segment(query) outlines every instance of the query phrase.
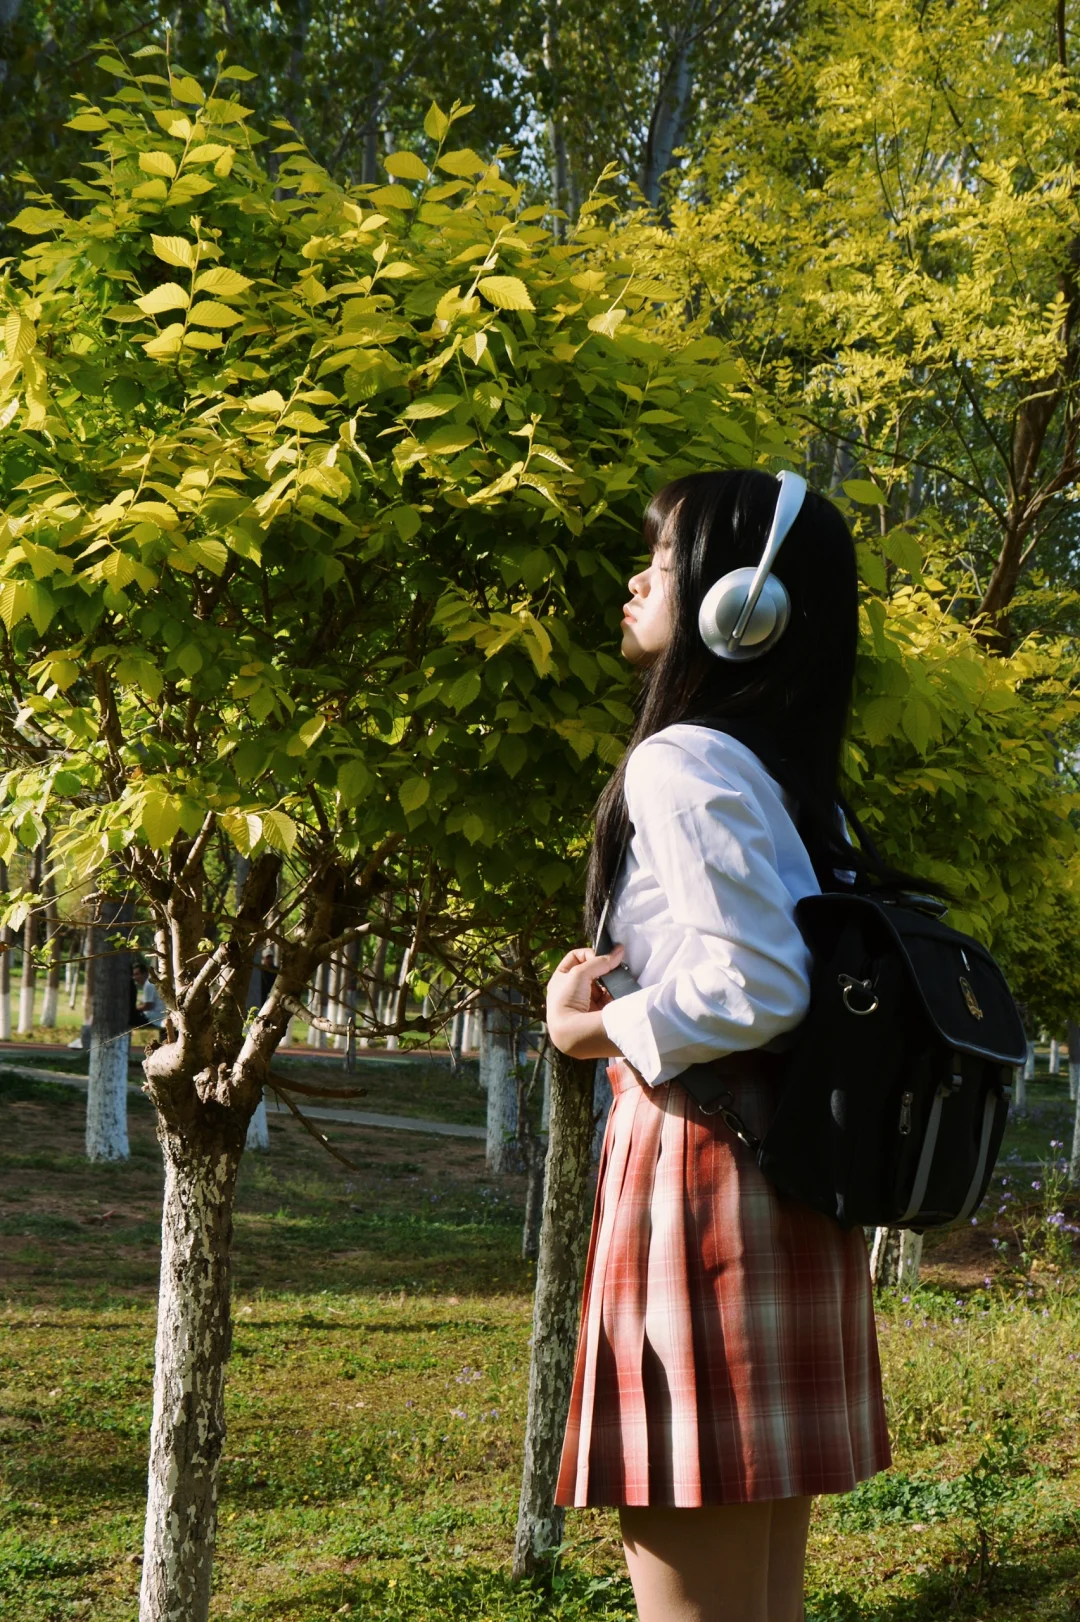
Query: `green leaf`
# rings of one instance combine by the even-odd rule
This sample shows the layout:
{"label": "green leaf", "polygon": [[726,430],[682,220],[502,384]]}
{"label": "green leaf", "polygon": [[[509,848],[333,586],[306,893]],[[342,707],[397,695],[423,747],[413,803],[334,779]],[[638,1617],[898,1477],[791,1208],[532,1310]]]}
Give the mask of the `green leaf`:
{"label": "green leaf", "polygon": [[377,188],[370,195],[369,201],[379,208],[388,207],[403,210],[409,210],[415,207],[417,199],[403,186],[396,184]]}
{"label": "green leaf", "polygon": [[67,217],[58,210],[28,206],[21,210],[10,222],[11,227],[26,234],[34,235],[61,228],[67,223]]}
{"label": "green leaf", "polygon": [[389,515],[403,541],[407,542],[418,533],[421,527],[421,517],[412,506],[400,505],[391,509]]}
{"label": "green leaf", "polygon": [[427,181],[429,173],[427,167],[417,155],[407,150],[401,150],[388,155],[384,161],[384,166],[388,174],[396,178],[418,181]]}
{"label": "green leaf", "polygon": [[429,799],[431,788],[430,782],[427,778],[413,777],[405,780],[400,787],[398,797],[403,810],[408,815],[418,811]]}
{"label": "green leaf", "polygon": [[485,171],[488,165],[471,149],[465,148],[443,154],[437,161],[437,167],[453,175],[464,178],[470,178]]}
{"label": "green leaf", "polygon": [[167,282],[158,286],[134,301],[145,314],[158,314],[175,308],[187,308],[189,301],[188,293],[176,282]]}
{"label": "green leaf", "polygon": [[375,778],[363,760],[357,757],[344,761],[338,769],[337,778],[338,791],[346,804],[354,805],[359,803],[368,796],[375,784]]}
{"label": "green leaf", "polygon": [[432,140],[441,141],[450,129],[450,120],[433,101],[424,119],[424,126],[425,132]]}
{"label": "green leaf", "polygon": [[286,747],[286,753],[291,756],[300,756],[306,753],[324,732],[327,724],[325,716],[320,714],[309,719],[300,726],[297,732],[289,741]]}
{"label": "green leaf", "polygon": [[852,479],[843,482],[841,487],[846,495],[858,504],[883,506],[887,504],[887,496],[879,487],[870,480],[860,479]]}
{"label": "green leaf", "polygon": [[196,263],[196,254],[194,246],[182,237],[164,237],[152,234],[151,240],[156,256],[171,265],[189,269],[193,269]]}
{"label": "green leaf", "polygon": [[528,758],[528,747],[524,739],[519,734],[506,734],[500,741],[497,752],[497,758],[504,769],[511,778],[516,777]]}
{"label": "green leaf", "polygon": [[474,812],[469,812],[462,821],[462,830],[470,844],[474,845],[484,837],[485,831],[485,824],[482,818]]}
{"label": "green leaf", "polygon": [[462,396],[454,394],[436,394],[423,397],[412,402],[401,414],[404,420],[420,420],[440,417],[461,404]]}
{"label": "green leaf", "polygon": [[77,115],[67,122],[65,127],[79,131],[99,131],[111,128],[109,120],[98,113],[86,112]]}
{"label": "green leaf", "polygon": [[169,153],[161,151],[140,152],[138,163],[141,171],[150,175],[170,179],[175,178],[177,171],[177,166],[175,161]]}
{"label": "green leaf", "polygon": [[296,842],[298,831],[295,821],[285,813],[279,810],[264,811],[261,816],[262,828],[262,837],[268,845],[286,854],[291,854]]}
{"label": "green leaf", "polygon": [[165,791],[151,790],[144,797],[141,810],[141,827],[153,849],[165,849],[171,844],[180,828],[180,809],[175,799]]}
{"label": "green leaf", "polygon": [[201,106],[205,101],[205,95],[201,87],[195,79],[189,76],[173,77],[171,83],[172,95],[178,100],[186,104]]}
{"label": "green leaf", "polygon": [[467,672],[452,683],[446,696],[448,704],[457,712],[463,710],[479,696],[481,689],[481,676],[478,671],[473,670]]}
{"label": "green leaf", "polygon": [[193,324],[215,328],[229,327],[243,320],[243,315],[219,301],[204,299],[191,308],[189,319]]}
{"label": "green leaf", "polygon": [[526,286],[520,278],[512,276],[492,276],[480,279],[477,289],[495,308],[514,311],[533,310],[534,306]]}
{"label": "green leaf", "polygon": [[226,298],[238,296],[248,290],[252,285],[252,280],[236,271],[223,266],[216,266],[200,273],[196,280],[194,288],[195,293],[215,294]]}

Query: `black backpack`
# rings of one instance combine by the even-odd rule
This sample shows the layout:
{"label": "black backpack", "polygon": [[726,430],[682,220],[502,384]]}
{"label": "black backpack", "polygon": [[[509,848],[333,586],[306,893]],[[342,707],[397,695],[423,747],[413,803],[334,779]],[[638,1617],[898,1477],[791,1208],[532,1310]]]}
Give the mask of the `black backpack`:
{"label": "black backpack", "polygon": [[[985,1196],[1006,1124],[1014,1068],[1026,1060],[1026,1034],[1002,971],[984,946],[942,923],[943,902],[882,887],[840,889],[805,898],[796,905],[796,918],[813,956],[810,1008],[781,1059],[782,1092],[775,1116],[761,1141],[752,1136],[732,1109],[721,1066],[695,1065],[677,1078],[707,1113],[717,1113],[754,1153],[762,1170],[778,1188],[849,1226],[856,1224],[924,1229],[971,1217]],[[770,774],[798,801],[800,777],[755,729],[709,718],[692,723],[728,733],[752,749]],[[844,807],[866,853],[885,871],[857,819]]]}

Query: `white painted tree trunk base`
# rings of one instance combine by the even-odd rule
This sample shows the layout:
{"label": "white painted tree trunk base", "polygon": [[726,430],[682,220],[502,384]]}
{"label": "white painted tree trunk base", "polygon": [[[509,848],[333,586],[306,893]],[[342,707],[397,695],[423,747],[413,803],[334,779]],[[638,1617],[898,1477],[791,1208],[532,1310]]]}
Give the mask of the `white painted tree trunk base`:
{"label": "white painted tree trunk base", "polygon": [[0,1040],[10,1040],[12,1036],[11,995],[9,991],[0,994]]}
{"label": "white painted tree trunk base", "polygon": [[1026,1088],[1027,1082],[1026,1067],[1016,1066],[1013,1090],[1013,1110],[1020,1115],[1026,1111]]}
{"label": "white painted tree trunk base", "polygon": [[212,1560],[216,1538],[218,1466],[225,1438],[224,1383],[230,1336],[229,1231],[240,1145],[215,1144],[198,1149],[166,1132],[161,1268],[147,1502],[139,1622],[206,1622],[209,1610]]}
{"label": "white painted tree trunk base", "polygon": [[41,1025],[46,1028],[55,1028],[58,1022],[59,986],[47,986],[44,994],[41,1018]]}
{"label": "white painted tree trunk base", "polygon": [[1060,1046],[1057,1039],[1052,1039],[1050,1043],[1049,1062],[1049,1075],[1057,1077],[1060,1073],[1060,1066],[1061,1062],[1060,1051]]}
{"label": "white painted tree trunk base", "polygon": [[34,1023],[34,1012],[35,988],[24,986],[20,987],[18,1028],[18,1034],[26,1034],[32,1031]]}
{"label": "white painted tree trunk base", "polygon": [[1076,1103],[1080,1090],[1080,1062],[1070,1061],[1068,1065],[1068,1084],[1070,1101]]}
{"label": "white painted tree trunk base", "polygon": [[907,1229],[901,1230],[879,1226],[875,1231],[870,1257],[871,1278],[877,1288],[914,1289],[918,1281],[924,1237]]}
{"label": "white painted tree trunk base", "polygon": [[268,1152],[270,1147],[268,1123],[265,1098],[261,1097],[259,1103],[248,1124],[245,1145],[247,1151]]}
{"label": "white painted tree trunk base", "polygon": [[1034,1041],[1028,1041],[1027,1046],[1027,1053],[1024,1071],[1024,1080],[1026,1081],[1035,1079],[1036,1069],[1036,1047]]}
{"label": "white painted tree trunk base", "polygon": [[85,1142],[87,1159],[94,1163],[127,1160],[130,1155],[127,1126],[127,1090],[130,1035],[126,1033],[109,1041],[95,1041],[91,1027],[90,1053]]}

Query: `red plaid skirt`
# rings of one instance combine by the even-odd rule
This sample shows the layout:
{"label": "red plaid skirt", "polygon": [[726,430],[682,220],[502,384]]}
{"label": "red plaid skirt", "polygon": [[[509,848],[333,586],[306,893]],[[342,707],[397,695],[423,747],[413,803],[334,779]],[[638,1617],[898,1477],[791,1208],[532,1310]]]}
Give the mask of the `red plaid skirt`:
{"label": "red plaid skirt", "polygon": [[[677,1082],[649,1089],[619,1060],[607,1069],[615,1092],[601,1160],[573,1389],[556,1500],[559,1504],[693,1507],[843,1492],[890,1464],[866,1247],[861,1229],[843,1230],[834,1221],[778,1193],[718,1117],[704,1115]],[[776,1083],[746,1078],[730,1082],[735,1108],[753,1132],[762,1134],[775,1107]]]}

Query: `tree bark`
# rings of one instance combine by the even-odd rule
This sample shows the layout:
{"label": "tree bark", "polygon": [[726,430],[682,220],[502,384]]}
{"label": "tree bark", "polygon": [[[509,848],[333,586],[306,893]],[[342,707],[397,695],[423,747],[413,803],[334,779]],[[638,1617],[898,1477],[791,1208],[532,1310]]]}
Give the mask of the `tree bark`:
{"label": "tree bark", "polygon": [[909,1230],[881,1227],[875,1230],[870,1259],[871,1278],[876,1288],[914,1288],[918,1282],[923,1240],[922,1236]]}
{"label": "tree bark", "polygon": [[231,1341],[230,1304],[230,1262],[233,1200],[243,1140],[243,1114],[211,1103],[199,1103],[199,1122],[187,1121],[181,1133],[159,1119],[159,1135],[165,1162],[161,1268],[145,1536],[139,1622],[206,1622],[209,1609],[212,1561],[216,1537],[218,1468],[225,1437],[224,1382]]}
{"label": "tree bark", "polygon": [[[9,926],[4,926],[0,932],[0,1040],[10,1040],[12,1033],[11,1010],[11,962],[13,951],[13,932]],[[5,863],[0,862],[0,891],[6,895],[9,885],[7,868]]]}
{"label": "tree bark", "polygon": [[517,1140],[517,1089],[515,1073],[514,1033],[507,988],[500,987],[485,1017],[485,1051],[487,1084],[486,1137],[486,1163],[489,1171],[500,1174],[522,1170]]}
{"label": "tree bark", "polygon": [[127,1123],[127,1094],[131,1007],[131,958],[128,952],[114,952],[109,945],[110,935],[131,923],[131,904],[106,902],[101,922],[92,930],[92,955],[96,963],[93,988],[86,1126],[86,1155],[94,1163],[129,1159]]}
{"label": "tree bark", "polygon": [[[28,1034],[33,1030],[36,987],[36,966],[34,954],[38,931],[37,913],[32,909],[26,916],[23,931],[23,957],[19,1007],[18,1034]],[[40,893],[43,861],[43,844],[34,850],[28,888],[35,893]]]}
{"label": "tree bark", "polygon": [[693,36],[688,28],[674,44],[671,62],[663,78],[648,130],[641,174],[641,189],[651,207],[657,207],[661,200],[663,179],[671,169],[675,152],[686,140],[688,115],[693,82]]}
{"label": "tree bark", "polygon": [[259,1152],[269,1152],[270,1144],[265,1097],[261,1097],[257,1106],[248,1124],[245,1141],[245,1150]]}
{"label": "tree bark", "polygon": [[513,1560],[514,1577],[520,1578],[539,1569],[562,1540],[564,1513],[553,1501],[572,1382],[581,1291],[588,1244],[594,1077],[594,1061],[575,1061],[556,1053],[552,1062],[550,1130],[546,1164],[544,1202],[535,1296],[523,1473]]}
{"label": "tree bark", "polygon": [[[1073,1137],[1068,1177],[1069,1187],[1074,1188],[1080,1187],[1080,1095],[1075,1102]],[[1070,1065],[1070,1071],[1074,1066]]]}
{"label": "tree bark", "polygon": [[46,942],[49,952],[41,1019],[42,1026],[47,1029],[54,1029],[58,1022],[58,1010],[61,972],[59,958],[59,920],[54,880],[50,875],[45,882],[46,905],[45,918],[45,930]]}

